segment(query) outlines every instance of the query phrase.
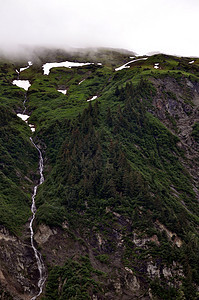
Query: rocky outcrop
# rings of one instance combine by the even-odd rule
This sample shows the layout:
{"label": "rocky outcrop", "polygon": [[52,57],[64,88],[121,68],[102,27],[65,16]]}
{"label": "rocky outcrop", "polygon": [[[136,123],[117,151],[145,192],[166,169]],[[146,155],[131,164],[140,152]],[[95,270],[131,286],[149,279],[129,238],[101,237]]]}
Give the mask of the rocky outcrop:
{"label": "rocky outcrop", "polygon": [[151,260],[147,262],[147,271],[148,277],[152,279],[159,278],[159,279],[162,277],[167,280],[167,281],[170,285],[174,285],[178,286],[181,285],[181,281],[184,276],[182,266],[173,262],[173,265],[169,267],[165,265],[161,265]]}
{"label": "rocky outcrop", "polygon": [[55,234],[57,234],[57,230],[55,229],[50,229],[50,227],[44,224],[41,224],[38,229],[34,237],[35,241],[40,245],[43,244],[48,241],[49,237]]}
{"label": "rocky outcrop", "polygon": [[162,224],[157,220],[155,223],[155,224],[160,231],[164,231],[165,232],[167,236],[169,241],[170,241],[179,248],[183,245],[181,244],[183,244],[181,239],[174,233],[173,233],[170,231]]}
{"label": "rocky outcrop", "polygon": [[[156,88],[157,93],[153,100],[153,109],[151,112],[163,122],[173,133],[173,134],[178,136],[180,141],[178,144],[179,149],[182,149],[185,153],[184,159],[181,158],[181,162],[184,166],[192,179],[194,191],[199,202],[199,164],[198,159],[199,145],[192,136],[193,126],[197,121],[199,124],[199,83],[191,81],[190,79],[184,76],[177,79],[171,76],[166,76],[158,79],[151,78],[151,81]],[[187,208],[184,202],[184,205],[186,209]]]}
{"label": "rocky outcrop", "polygon": [[7,299],[7,295],[9,294],[11,298],[8,299],[25,300],[30,300],[37,292],[37,286],[38,270],[33,251],[30,245],[25,243],[15,236],[10,234],[8,230],[2,226],[0,228],[0,286],[2,287],[0,290],[0,299]]}
{"label": "rocky outcrop", "polygon": [[[177,288],[181,285],[182,279],[184,276],[182,266],[174,261],[170,264],[166,265],[161,259],[156,259],[147,256],[143,261],[137,260],[135,256],[132,262],[132,267],[125,264],[123,260],[125,255],[126,247],[124,242],[125,236],[119,228],[111,229],[109,238],[105,237],[102,232],[95,231],[95,228],[84,236],[80,233],[73,231],[67,224],[63,224],[62,228],[52,228],[43,224],[38,227],[35,237],[38,244],[41,248],[41,252],[45,255],[46,264],[63,266],[67,258],[77,259],[82,255],[88,255],[92,266],[107,275],[103,283],[103,296],[94,294],[90,299],[113,299],[118,300],[123,299],[127,300],[140,298],[145,300],[154,299],[150,290],[147,281],[160,280],[173,287]],[[149,245],[152,241],[157,248],[161,245],[157,235],[148,236],[138,232],[132,232],[131,225],[129,220],[116,213],[111,211],[117,220],[118,224],[128,227],[128,232],[132,233],[132,252],[135,248],[137,254],[149,249]],[[160,232],[164,230],[169,240],[174,246],[181,247],[182,241],[178,238],[176,234],[171,232],[162,224],[156,220],[155,226]],[[98,256],[106,254],[108,262],[99,261]],[[116,248],[114,252],[110,249],[110,239],[115,244]],[[63,286],[63,281],[60,285]]]}

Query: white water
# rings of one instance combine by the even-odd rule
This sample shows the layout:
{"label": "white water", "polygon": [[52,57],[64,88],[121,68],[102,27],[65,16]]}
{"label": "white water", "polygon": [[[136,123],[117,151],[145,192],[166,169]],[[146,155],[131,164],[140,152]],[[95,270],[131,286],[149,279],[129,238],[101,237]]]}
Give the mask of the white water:
{"label": "white water", "polygon": [[45,268],[41,255],[34,245],[34,239],[33,222],[35,218],[36,210],[35,199],[37,192],[38,186],[42,184],[44,182],[43,169],[43,159],[42,154],[40,150],[37,145],[33,142],[32,138],[30,136],[30,139],[32,143],[39,153],[39,165],[40,179],[39,184],[34,187],[34,191],[32,197],[32,207],[31,205],[32,216],[29,227],[30,228],[31,236],[31,245],[34,251],[35,257],[36,259],[39,272],[39,278],[38,285],[39,291],[37,295],[31,298],[31,300],[35,300],[38,296],[39,297],[43,290],[43,288],[46,278],[46,272]]}
{"label": "white water", "polygon": [[85,81],[85,79],[81,80],[78,84],[79,85]]}
{"label": "white water", "polygon": [[17,76],[17,80],[19,80],[19,76],[20,72],[16,69]]}

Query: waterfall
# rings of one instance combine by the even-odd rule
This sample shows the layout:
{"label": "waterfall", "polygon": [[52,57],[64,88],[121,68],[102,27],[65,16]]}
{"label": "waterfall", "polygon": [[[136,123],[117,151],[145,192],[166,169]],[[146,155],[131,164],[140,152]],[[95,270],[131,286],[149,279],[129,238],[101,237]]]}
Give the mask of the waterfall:
{"label": "waterfall", "polygon": [[43,159],[42,154],[40,150],[37,145],[33,142],[32,138],[30,136],[30,139],[32,143],[39,153],[39,167],[40,179],[39,184],[34,187],[34,191],[32,197],[32,204],[31,209],[32,213],[32,217],[30,221],[30,225],[29,226],[31,234],[31,245],[34,251],[35,257],[37,262],[39,273],[39,279],[38,283],[39,293],[30,300],[34,300],[42,293],[43,289],[43,286],[45,282],[46,278],[46,272],[45,268],[41,255],[34,245],[34,239],[33,222],[35,218],[36,210],[35,199],[37,192],[38,186],[42,184],[44,182],[43,169]]}
{"label": "waterfall", "polygon": [[26,110],[26,105],[27,97],[27,93],[26,91],[24,99],[23,104],[24,109],[22,114],[25,114]]}

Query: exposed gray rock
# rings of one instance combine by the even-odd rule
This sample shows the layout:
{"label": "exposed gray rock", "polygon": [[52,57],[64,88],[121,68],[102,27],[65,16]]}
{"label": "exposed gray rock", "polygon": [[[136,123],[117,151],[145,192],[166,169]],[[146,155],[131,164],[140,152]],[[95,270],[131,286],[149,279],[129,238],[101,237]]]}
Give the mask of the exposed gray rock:
{"label": "exposed gray rock", "polygon": [[44,224],[41,224],[38,229],[34,236],[35,241],[39,244],[43,244],[48,241],[49,237],[55,234],[57,234],[57,230],[55,229],[50,229],[50,227]]}
{"label": "exposed gray rock", "polygon": [[33,250],[31,246],[23,242],[18,238],[10,234],[8,230],[1,226],[0,231],[0,283],[6,293],[6,291],[15,299],[23,300],[28,300],[38,292],[37,287],[38,270],[34,255]]}

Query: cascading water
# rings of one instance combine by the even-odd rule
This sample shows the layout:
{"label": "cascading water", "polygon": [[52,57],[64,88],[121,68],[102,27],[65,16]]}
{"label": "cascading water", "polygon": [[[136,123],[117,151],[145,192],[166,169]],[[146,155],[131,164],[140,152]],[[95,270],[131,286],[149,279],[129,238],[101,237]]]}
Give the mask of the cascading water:
{"label": "cascading water", "polygon": [[23,100],[23,105],[24,109],[22,114],[25,114],[26,110],[26,104],[25,106],[27,99],[27,93],[25,93],[24,102]]}
{"label": "cascading water", "polygon": [[[32,197],[32,203],[31,207],[32,215],[29,226],[30,230],[31,245],[35,256],[39,272],[39,278],[38,285],[39,291],[37,295],[31,298],[31,300],[34,300],[41,295],[45,281],[46,281],[46,271],[41,255],[34,245],[34,238],[33,223],[35,218],[36,212],[36,208],[35,199],[37,192],[38,187],[44,182],[43,169],[43,159],[41,150],[38,147],[34,142],[32,138],[30,136],[30,140],[33,145],[37,150],[39,153],[39,167],[40,179],[39,184],[35,185]],[[30,85],[29,81],[24,81],[19,79],[20,73],[23,70],[27,68],[22,68],[21,67],[20,71],[17,70],[16,71],[18,75],[18,79],[13,81],[13,84],[15,84],[23,88],[27,91]],[[18,114],[19,117],[26,122],[29,117],[28,115],[25,115],[26,109],[27,93],[25,93],[23,104],[24,109],[22,114]],[[35,130],[33,125],[29,124],[30,127],[33,132]],[[31,62],[28,62],[29,66],[27,67],[31,66]]]}
{"label": "cascading water", "polygon": [[38,186],[42,184],[44,182],[43,169],[43,159],[42,154],[40,150],[37,146],[33,141],[31,137],[30,138],[30,139],[32,143],[39,153],[39,165],[40,179],[39,184],[34,187],[34,191],[32,197],[32,207],[31,205],[32,216],[29,227],[30,228],[31,236],[31,245],[34,251],[35,257],[37,262],[39,273],[39,279],[38,283],[39,293],[30,300],[35,300],[42,292],[43,290],[43,286],[45,282],[46,278],[46,272],[45,268],[41,255],[35,247],[34,244],[34,240],[33,221],[34,221],[36,212],[35,197],[37,193]]}

